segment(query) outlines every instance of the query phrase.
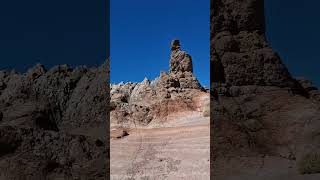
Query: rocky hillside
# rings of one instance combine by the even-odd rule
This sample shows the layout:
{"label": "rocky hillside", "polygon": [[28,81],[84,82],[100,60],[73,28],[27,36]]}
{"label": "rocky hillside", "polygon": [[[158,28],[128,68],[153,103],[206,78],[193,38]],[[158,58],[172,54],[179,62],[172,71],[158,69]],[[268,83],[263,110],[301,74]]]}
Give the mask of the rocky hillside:
{"label": "rocky hillside", "polygon": [[242,1],[232,0],[211,0],[211,81],[216,82],[221,82],[222,86],[212,86],[211,116],[212,132],[211,139],[212,175],[217,179],[300,179],[318,175],[308,176],[304,174],[320,173],[319,143],[320,113],[320,91],[307,80],[293,78],[281,60],[280,56],[272,49],[266,40],[265,31],[264,0],[246,0]]}
{"label": "rocky hillside", "polygon": [[111,93],[110,91],[111,99],[111,127],[133,127],[146,126],[153,122],[152,124],[159,124],[159,121],[164,121],[170,114],[188,111],[205,111],[199,109],[200,105],[196,97],[203,93],[207,92],[200,84],[193,74],[192,59],[188,53],[180,49],[180,44],[179,40],[174,40],[171,47],[171,52],[169,73],[163,72],[160,73],[159,77],[153,80],[148,80],[146,77],[141,83],[134,83],[130,82],[111,85]]}
{"label": "rocky hillside", "polygon": [[136,83],[123,83],[111,85],[111,138],[110,142],[111,164],[111,179],[117,180],[128,179],[188,179],[193,180],[206,179],[210,179],[210,163],[209,159],[210,143],[210,121],[209,114],[210,96],[208,90],[203,89],[193,73],[192,60],[191,55],[181,49],[179,40],[173,40],[171,46],[171,54],[169,62],[169,72],[161,72],[159,76],[153,80],[148,80],[146,77],[142,82]]}
{"label": "rocky hillside", "polygon": [[107,137],[108,122],[109,72],[109,60],[98,68],[88,68],[84,66],[80,66],[73,69],[66,65],[62,65],[56,66],[47,71],[42,65],[37,65],[23,74],[12,71],[2,70],[0,73],[0,179],[21,180],[48,179],[105,179],[108,168],[106,168],[107,163],[109,140]]}

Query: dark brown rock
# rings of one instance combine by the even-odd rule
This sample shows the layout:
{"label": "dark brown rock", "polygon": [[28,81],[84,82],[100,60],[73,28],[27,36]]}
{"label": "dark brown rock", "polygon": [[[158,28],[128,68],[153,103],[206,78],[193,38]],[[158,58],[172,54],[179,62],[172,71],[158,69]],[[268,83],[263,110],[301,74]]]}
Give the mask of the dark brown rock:
{"label": "dark brown rock", "polygon": [[[107,139],[109,99],[109,59],[106,63],[97,68],[88,68],[81,66],[73,69],[66,65],[62,65],[56,66],[47,71],[42,65],[37,65],[24,74],[20,74],[13,71],[0,71],[0,82],[2,82],[2,88],[0,88],[0,155],[0,177],[6,179],[23,179],[27,180],[40,179],[58,179],[62,177],[65,179],[106,179],[108,171],[106,165],[108,154],[107,149],[109,144]],[[97,138],[100,142],[97,144]]]}
{"label": "dark brown rock", "polygon": [[[319,152],[318,134],[320,125],[319,102],[319,90],[306,80],[296,80],[292,78],[288,70],[282,62],[280,56],[269,46],[265,36],[264,0],[211,0],[211,71],[211,77],[212,83],[221,82],[221,84],[212,88],[211,95],[211,132],[215,132],[211,136],[211,176],[215,179],[282,179],[287,177],[291,179],[307,179],[313,177],[319,180],[320,174],[308,177],[299,174],[299,162],[305,162],[304,157],[311,152]],[[313,162],[303,165],[310,168]]]}
{"label": "dark brown rock", "polygon": [[304,89],[308,92],[318,90],[318,88],[312,83],[313,82],[304,78],[297,78],[298,81]]}
{"label": "dark brown rock", "polygon": [[[212,5],[211,18],[211,42],[212,46],[211,51],[212,56],[211,57],[212,70],[211,79],[216,79],[216,81],[224,81],[229,85],[234,85],[238,86],[245,85],[252,85],[273,86],[284,87],[301,88],[299,86],[291,76],[284,64],[283,64],[279,55],[271,49],[266,40],[265,35],[264,2],[260,0],[247,0],[243,1],[227,0],[220,0],[218,1],[211,1]],[[220,77],[213,77],[215,76],[222,76]],[[214,67],[219,66],[219,68]]]}

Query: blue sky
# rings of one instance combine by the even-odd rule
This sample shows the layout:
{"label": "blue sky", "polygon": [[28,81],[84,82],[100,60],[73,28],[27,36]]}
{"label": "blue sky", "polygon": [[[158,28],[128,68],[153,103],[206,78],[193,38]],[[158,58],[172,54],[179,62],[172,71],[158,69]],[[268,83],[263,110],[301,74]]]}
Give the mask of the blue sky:
{"label": "blue sky", "polygon": [[265,0],[267,25],[267,34],[269,42],[275,50],[279,53],[292,75],[295,77],[301,76],[311,80],[320,88],[320,13],[319,9],[320,5],[320,1],[283,0]]}
{"label": "blue sky", "polygon": [[123,81],[132,81],[137,82],[142,81],[146,76],[149,80],[159,76],[161,70],[168,71],[169,66],[170,46],[170,41],[175,38],[180,39],[182,49],[188,52],[193,58],[194,73],[203,85],[209,86],[210,76],[210,18],[210,0],[205,0],[200,2],[195,0],[163,0],[159,1],[141,0],[111,0],[111,14],[110,18],[111,44],[111,82],[117,83]]}
{"label": "blue sky", "polygon": [[101,65],[108,55],[107,41],[108,29],[107,1],[103,0],[99,1],[75,0],[57,0],[53,1],[35,0],[17,0],[15,1],[1,1],[0,12],[0,21],[1,25],[0,32],[0,69],[9,68],[13,68],[19,71],[24,71],[37,63],[43,64],[48,68],[54,65],[61,64],[69,64],[73,66],[83,64],[90,66]]}
{"label": "blue sky", "polygon": [[[40,0],[18,0],[16,1],[2,1],[0,8],[0,69],[13,68],[19,71],[24,71],[37,63],[41,63],[48,67],[58,64],[66,64],[75,65],[84,64],[89,66],[101,64],[109,54],[108,38],[109,30],[107,1],[67,0],[46,1]],[[111,49],[112,53],[111,66],[111,78],[113,82],[126,81],[141,81],[146,75],[150,80],[157,76],[161,70],[168,70],[169,52],[169,43],[172,38],[181,38],[182,48],[187,51],[193,56],[195,73],[203,85],[208,84],[209,78],[209,0],[202,1],[190,0],[164,0],[160,1],[140,0],[112,0],[111,15]],[[273,48],[278,52],[289,69],[294,76],[303,76],[314,81],[320,87],[320,81],[319,71],[320,67],[320,26],[319,22],[320,14],[318,9],[320,1],[282,0],[265,0],[267,24],[268,39]]]}

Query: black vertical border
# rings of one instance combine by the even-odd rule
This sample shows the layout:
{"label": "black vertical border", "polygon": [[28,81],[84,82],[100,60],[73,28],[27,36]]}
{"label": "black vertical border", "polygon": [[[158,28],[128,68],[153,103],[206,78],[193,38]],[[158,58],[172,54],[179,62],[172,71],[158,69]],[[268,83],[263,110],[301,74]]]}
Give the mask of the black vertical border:
{"label": "black vertical border", "polygon": [[213,89],[212,85],[213,77],[213,40],[213,12],[214,0],[210,0],[210,87],[209,85],[210,89],[210,180],[214,179],[213,178],[213,156],[213,128],[214,130],[213,121],[212,111],[213,105],[213,99],[212,95],[213,95],[212,89]]}
{"label": "black vertical border", "polygon": [[106,89],[107,93],[107,99],[106,101],[108,109],[107,108],[106,127],[106,135],[107,133],[106,142],[107,156],[106,159],[106,178],[104,178],[110,180],[110,0],[105,0],[107,1],[106,4],[107,8],[106,9],[106,30],[107,28],[106,37],[107,37],[106,42],[106,61],[107,75],[106,73],[107,79]]}

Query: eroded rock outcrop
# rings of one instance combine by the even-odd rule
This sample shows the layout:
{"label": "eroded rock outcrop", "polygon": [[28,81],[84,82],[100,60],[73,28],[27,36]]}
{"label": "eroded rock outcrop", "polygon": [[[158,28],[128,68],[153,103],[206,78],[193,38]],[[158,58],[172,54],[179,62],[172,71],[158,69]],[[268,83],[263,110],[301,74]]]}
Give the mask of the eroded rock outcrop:
{"label": "eroded rock outcrop", "polygon": [[21,74],[14,71],[0,71],[0,110],[1,114],[0,127],[0,142],[1,146],[0,159],[0,177],[6,179],[24,179],[28,180],[39,179],[105,179],[107,171],[106,163],[108,155],[107,149],[109,145],[107,137],[108,112],[109,82],[109,60],[98,68],[88,68],[84,66],[80,66],[73,69],[66,65],[55,66],[47,71],[42,65],[37,65],[29,70],[25,74]]}
{"label": "eroded rock outcrop", "polygon": [[192,57],[186,52],[181,50],[180,40],[173,40],[171,43],[171,50],[170,61],[169,74],[162,72],[160,76],[160,80],[163,86],[168,86],[176,88],[184,88],[182,89],[188,88],[197,89],[201,88],[201,86],[194,75],[193,74],[193,70]]}
{"label": "eroded rock outcrop", "polygon": [[189,72],[193,73],[192,58],[187,52],[181,50],[180,40],[173,40],[171,43],[171,47],[170,64],[170,68],[169,72],[171,73],[184,72]]}
{"label": "eroded rock outcrop", "polygon": [[[173,41],[172,50],[169,63],[170,65],[169,73],[165,72],[160,72],[159,76],[152,80],[145,78],[142,82],[136,83],[131,82],[115,84],[111,85],[111,134],[110,144],[111,159],[112,163],[110,169],[112,179],[209,179],[209,125],[210,97],[209,92],[204,89],[193,74],[191,57],[188,53],[181,50],[179,41]],[[201,175],[195,173],[189,169],[201,169]]]}
{"label": "eroded rock outcrop", "polygon": [[218,1],[212,1],[211,22],[211,42],[212,46],[211,51],[212,64],[218,61],[223,65],[226,84],[239,86],[248,85],[254,85],[273,86],[298,88],[299,84],[293,79],[277,53],[269,46],[266,40],[265,33],[264,6],[264,2],[260,0],[247,0],[243,1],[225,0]]}
{"label": "eroded rock outcrop", "polygon": [[192,61],[191,56],[180,49],[180,42],[177,40],[173,40],[171,47],[170,66],[169,73],[161,71],[160,76],[153,80],[148,80],[146,77],[141,83],[122,83],[111,85],[111,126],[133,127],[134,126],[144,126],[148,125],[153,121],[163,120],[171,113],[196,110],[197,109],[194,98],[196,94],[205,93],[205,91],[201,86],[199,82],[193,74]]}
{"label": "eroded rock outcrop", "polygon": [[268,45],[265,36],[264,0],[246,0],[242,1],[232,0],[211,1],[211,66],[213,82],[221,82],[221,86],[214,86],[212,90],[219,93],[218,97],[212,98],[211,105],[212,142],[211,153],[213,159],[211,173],[215,179],[282,179],[286,177],[290,179],[304,179],[309,177],[303,176],[304,173],[319,173],[313,162],[320,163],[319,159],[306,159],[306,157],[315,157],[320,147],[317,138],[320,116],[319,112],[320,103],[317,99],[318,90],[308,81],[294,79],[282,62],[280,56]]}

